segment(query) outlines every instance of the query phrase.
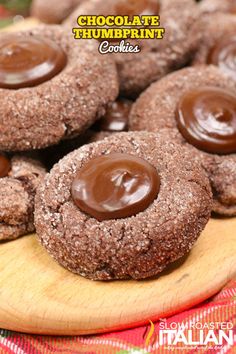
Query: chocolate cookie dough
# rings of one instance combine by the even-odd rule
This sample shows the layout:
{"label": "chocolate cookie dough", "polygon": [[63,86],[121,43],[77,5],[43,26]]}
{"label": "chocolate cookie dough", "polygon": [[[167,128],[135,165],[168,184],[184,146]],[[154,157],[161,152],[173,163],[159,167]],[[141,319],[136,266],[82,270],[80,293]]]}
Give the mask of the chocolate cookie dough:
{"label": "chocolate cookie dough", "polygon": [[1,128],[0,149],[4,151],[20,151],[46,147],[58,143],[61,139],[80,134],[99,118],[103,115],[108,104],[114,100],[118,94],[118,83],[115,65],[109,56],[103,56],[98,53],[96,40],[75,42],[72,36],[59,26],[41,26],[32,30],[11,34],[1,34],[0,39],[0,124]]}
{"label": "chocolate cookie dough", "polygon": [[117,133],[128,131],[129,127],[129,114],[132,107],[133,101],[124,98],[120,98],[112,103],[107,109],[106,114],[91,127],[89,134],[88,142],[93,142],[98,141]]}
{"label": "chocolate cookie dough", "polygon": [[101,132],[101,131],[113,133],[118,132],[123,132],[128,130],[128,119],[129,115],[132,105],[133,102],[129,100],[122,98],[120,98],[114,102],[108,107],[105,115],[92,126],[93,131]]}
{"label": "chocolate cookie dough", "polygon": [[188,253],[209,219],[212,205],[212,197],[208,179],[202,169],[190,160],[192,156],[186,149],[181,150],[179,145],[168,139],[169,133],[168,130],[156,134],[141,132],[116,134],[99,142],[86,145],[68,155],[55,165],[37,192],[35,215],[37,234],[42,244],[53,258],[66,268],[73,272],[94,280],[125,279],[129,278],[140,279],[150,277],[160,272],[170,263]]}
{"label": "chocolate cookie dough", "polygon": [[193,65],[206,64],[212,64],[217,66],[230,76],[236,78],[236,16],[231,14],[226,14],[219,13],[210,15],[203,16],[198,25],[205,29],[200,44],[193,61]]}
{"label": "chocolate cookie dough", "polygon": [[43,22],[51,24],[56,23],[54,24],[60,23],[68,16],[72,13],[71,12],[84,0],[62,0],[64,1],[53,0],[47,1],[49,0],[33,0],[31,7],[31,16],[35,17],[42,21]]}
{"label": "chocolate cookie dough", "polygon": [[0,206],[0,240],[10,240],[34,231],[34,219],[33,215],[34,209],[34,200],[36,188],[43,178],[46,172],[45,170],[39,161],[22,155],[16,155],[12,157],[7,156],[0,153],[0,197],[1,201]]}
{"label": "chocolate cookie dough", "polygon": [[94,124],[91,127],[78,137],[71,139],[64,140],[57,145],[49,147],[41,152],[44,158],[45,163],[49,169],[62,158],[67,154],[85,144],[98,141],[117,133],[121,132],[128,131],[129,121],[128,123],[129,114],[133,103],[134,102],[123,98],[118,98],[117,100],[110,104],[107,108],[105,115]]}
{"label": "chocolate cookie dough", "polygon": [[127,54],[121,53],[112,54],[116,62],[119,74],[121,92],[124,96],[135,97],[153,82],[165,75],[167,73],[186,64],[191,58],[197,47],[199,38],[199,31],[192,31],[192,26],[198,17],[198,6],[193,0],[140,0],[136,1],[130,0],[91,0],[85,2],[76,9],[69,17],[64,24],[70,27],[78,27],[76,21],[79,15],[122,15],[126,14],[131,15],[142,15],[146,14],[151,15],[160,15],[161,27],[165,28],[165,34],[163,40],[147,40],[127,41],[130,43],[139,44],[141,48],[141,52],[137,54],[131,53]]}
{"label": "chocolate cookie dough", "polygon": [[236,0],[200,0],[199,3],[199,7],[202,14],[207,14],[205,13],[211,14],[215,12],[220,12],[231,13],[236,14]]}
{"label": "chocolate cookie dough", "polygon": [[186,68],[169,75],[158,82],[150,86],[140,97],[133,106],[130,117],[130,130],[147,130],[151,132],[157,132],[163,128],[170,128],[174,135],[173,139],[189,149],[192,155],[192,161],[196,160],[202,164],[210,180],[214,197],[213,211],[219,214],[230,216],[236,215],[236,107],[235,103],[236,97],[236,83],[216,67],[212,66],[204,67]]}

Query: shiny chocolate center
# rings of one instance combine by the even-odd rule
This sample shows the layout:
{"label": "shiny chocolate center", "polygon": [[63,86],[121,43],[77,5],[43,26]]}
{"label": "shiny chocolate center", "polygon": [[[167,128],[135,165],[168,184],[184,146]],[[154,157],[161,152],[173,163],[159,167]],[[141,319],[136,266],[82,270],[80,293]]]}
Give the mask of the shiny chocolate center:
{"label": "shiny chocolate center", "polygon": [[67,60],[66,54],[64,52],[56,43],[48,39],[37,38],[31,37],[19,38],[9,35],[0,39],[0,88],[17,89],[27,87],[32,87],[40,84],[52,78],[59,73],[66,66]]}
{"label": "shiny chocolate center", "polygon": [[122,99],[116,101],[108,108],[106,113],[104,117],[103,117],[95,124],[94,124],[93,128],[96,132],[97,131],[120,132],[129,130],[128,129],[128,120],[131,107],[132,103],[133,102],[128,100]]}
{"label": "shiny chocolate center", "polygon": [[159,1],[157,0],[119,0],[115,8],[116,15],[125,16],[125,15],[129,16],[140,15],[138,16],[147,15],[157,15],[159,11],[160,7]]}
{"label": "shiny chocolate center", "polygon": [[0,178],[6,177],[8,174],[11,168],[11,164],[9,159],[3,154],[0,153]]}
{"label": "shiny chocolate center", "polygon": [[150,163],[139,157],[122,153],[112,153],[112,154],[100,156],[93,159],[86,163],[77,174],[72,185],[72,198],[79,209],[100,221],[111,219],[126,218],[134,215],[145,210],[157,197],[160,187],[160,178],[155,168]]}
{"label": "shiny chocolate center", "polygon": [[199,149],[210,153],[221,154],[228,154],[236,152],[236,97],[228,90],[212,87],[206,87],[193,90],[186,93],[180,100],[176,110],[176,117],[178,128],[185,139],[191,144]]}
{"label": "shiny chocolate center", "polygon": [[227,72],[235,77],[236,77],[236,36],[232,36],[224,39],[221,39],[210,51],[208,55],[207,62],[209,64],[213,64],[221,68]]}

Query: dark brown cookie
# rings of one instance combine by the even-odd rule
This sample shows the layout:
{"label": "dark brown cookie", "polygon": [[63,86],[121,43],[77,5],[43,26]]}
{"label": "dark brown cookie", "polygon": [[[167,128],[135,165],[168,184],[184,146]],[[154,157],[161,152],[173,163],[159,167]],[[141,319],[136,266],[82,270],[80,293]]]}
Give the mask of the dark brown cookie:
{"label": "dark brown cookie", "polygon": [[[140,53],[136,54],[132,53],[127,54],[121,53],[113,54],[115,60],[117,64],[120,80],[120,85],[121,93],[125,96],[135,97],[153,82],[162,77],[167,73],[183,66],[190,60],[192,55],[197,47],[199,38],[199,31],[192,31],[192,25],[198,17],[198,8],[196,3],[191,0],[160,0],[158,14],[160,14],[161,26],[165,28],[165,35],[163,40],[140,40],[133,43],[139,44],[142,49]],[[139,15],[135,11],[136,2],[132,0],[127,1],[113,0],[103,1],[105,0],[91,0],[85,2],[75,10],[69,18],[65,21],[65,25],[71,27],[78,27],[76,20],[79,15],[117,15],[121,13],[117,9],[120,4],[125,8],[129,6],[134,7],[134,14]],[[149,5],[150,1],[143,1],[144,7],[143,14]],[[140,5],[141,1],[139,0],[137,5]],[[155,0],[150,3],[153,6]]]}
{"label": "dark brown cookie", "polygon": [[95,142],[101,140],[114,134],[124,132],[129,130],[129,117],[130,111],[132,107],[133,101],[126,99],[120,98],[114,102],[109,106],[105,115],[92,126],[89,131],[89,136],[88,143]]}
{"label": "dark brown cookie", "polygon": [[[68,33],[59,26],[42,26],[12,35],[6,34],[0,36],[0,58],[1,63],[0,78],[0,87],[12,85],[17,80],[17,84],[24,88],[0,88],[0,124],[1,128],[0,143],[0,149],[4,151],[20,151],[46,147],[57,143],[64,138],[79,135],[94,122],[103,115],[108,104],[114,101],[118,94],[118,83],[115,65],[109,56],[103,56],[98,53],[96,40],[76,42],[69,31]],[[66,64],[58,74],[47,80],[49,75],[54,75],[56,71],[48,72],[52,67],[57,71],[62,63],[66,55]],[[8,73],[9,65],[12,71],[17,70],[16,74]],[[1,45],[5,41],[11,41],[5,47]],[[31,45],[25,50],[25,45],[30,41]],[[41,73],[45,82],[39,83],[42,79]],[[23,49],[19,48],[21,42]],[[28,82],[30,72],[30,81]]]}
{"label": "dark brown cookie", "polygon": [[[53,258],[66,268],[85,277],[96,280],[123,279],[129,278],[140,279],[155,275],[160,272],[170,263],[188,253],[210,217],[212,198],[209,182],[201,168],[191,161],[191,154],[185,149],[181,150],[179,145],[168,140],[168,130],[158,134],[144,133],[120,133],[101,141],[84,146],[66,156],[52,169],[37,192],[35,217],[37,233],[41,242]],[[78,174],[83,174],[88,165],[93,166],[94,159],[102,157],[109,160],[111,154],[129,154],[135,159],[141,159],[153,169],[151,173],[159,176],[160,188],[156,198],[145,210],[138,212],[132,216],[100,221],[81,210],[75,203],[71,193],[72,187]],[[102,178],[97,180],[96,189],[92,192],[104,193],[111,188],[118,188],[119,193],[115,190],[105,204],[108,210],[116,210],[113,204],[126,201],[122,196],[129,197],[129,193],[135,192],[140,175],[129,172],[123,174],[124,170],[120,166],[123,178],[112,177],[113,183],[106,183],[106,173],[101,174]],[[96,173],[101,167],[96,159],[96,169],[92,168],[92,173]],[[107,188],[99,188],[101,183],[105,183]],[[116,186],[121,186],[122,191]],[[121,204],[120,209],[125,205]]]}
{"label": "dark brown cookie", "polygon": [[204,30],[200,44],[193,61],[193,65],[206,64],[211,64],[216,65],[222,69],[232,77],[232,74],[235,75],[236,66],[235,62],[236,44],[236,16],[232,14],[222,13],[214,13],[216,14],[207,15],[203,16],[196,26],[196,31],[198,27],[204,28]]}
{"label": "dark brown cookie", "polygon": [[123,132],[128,130],[128,126],[129,124],[128,120],[130,111],[132,107],[133,101],[128,100],[123,98],[119,98],[114,102],[109,105],[107,109],[106,114],[91,127],[92,131],[103,132],[112,132],[110,133],[119,132]]}
{"label": "dark brown cookie", "polygon": [[[130,118],[130,130],[145,130],[153,132],[157,132],[161,129],[167,127],[172,129],[174,135],[173,140],[177,141],[183,145],[188,147],[192,154],[192,160],[198,160],[206,171],[211,182],[214,198],[214,202],[213,211],[220,214],[232,216],[236,214],[236,153],[219,155],[202,151],[189,144],[180,132],[177,126],[176,113],[177,106],[184,95],[191,90],[198,89],[202,87],[215,87],[230,90],[232,94],[236,96],[236,86],[235,82],[227,77],[217,67],[211,66],[205,66],[207,67],[189,68],[183,69],[168,76],[150,86],[140,97],[133,106]],[[217,107],[216,112],[220,113],[220,107]]]}
{"label": "dark brown cookie", "polygon": [[207,14],[205,13],[211,14],[215,12],[235,13],[236,13],[236,1],[234,0],[200,0],[199,3],[199,7],[202,14]]}
{"label": "dark brown cookie", "polygon": [[52,146],[45,149],[41,152],[44,159],[46,165],[49,169],[62,158],[69,153],[85,144],[98,141],[117,133],[125,131],[128,131],[129,122],[128,121],[130,111],[133,103],[134,102],[123,98],[118,98],[117,100],[110,104],[107,108],[106,114],[94,124],[91,127],[78,137],[71,139],[64,140],[57,145]]}
{"label": "dark brown cookie", "polygon": [[[46,172],[45,170],[39,161],[22,155],[16,155],[11,158],[7,158],[9,165],[8,164],[9,169],[0,175],[0,196],[1,200],[0,207],[0,240],[10,240],[34,231],[34,220],[33,216],[34,208],[34,202],[35,192],[38,185],[42,180]],[[2,166],[2,153],[0,156],[0,169]]]}
{"label": "dark brown cookie", "polygon": [[34,0],[32,1],[31,10],[31,16],[35,17],[42,21],[43,22],[51,24],[56,23],[54,24],[60,23],[68,16],[72,13],[71,12],[84,0],[62,0],[64,1],[53,0],[47,1],[49,0]]}

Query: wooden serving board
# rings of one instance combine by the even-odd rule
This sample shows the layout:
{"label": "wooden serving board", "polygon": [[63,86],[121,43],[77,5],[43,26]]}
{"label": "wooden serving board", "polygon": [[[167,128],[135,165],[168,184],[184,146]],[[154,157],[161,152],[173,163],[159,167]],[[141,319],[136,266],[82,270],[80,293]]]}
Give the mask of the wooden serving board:
{"label": "wooden serving board", "polygon": [[73,274],[63,268],[54,262],[38,242],[35,235],[27,236],[11,242],[0,244],[0,328],[32,333],[62,335],[90,334],[125,328],[145,323],[150,319],[155,320],[188,308],[204,300],[217,292],[231,279],[236,275],[236,218],[220,220],[211,220],[190,254],[186,257],[172,266],[158,277],[144,281],[132,281],[94,282]]}

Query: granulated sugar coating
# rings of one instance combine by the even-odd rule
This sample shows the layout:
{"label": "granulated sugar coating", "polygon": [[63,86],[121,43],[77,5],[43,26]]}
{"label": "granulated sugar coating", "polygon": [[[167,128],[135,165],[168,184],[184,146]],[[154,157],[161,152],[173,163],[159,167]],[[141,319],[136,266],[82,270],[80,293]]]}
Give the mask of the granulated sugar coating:
{"label": "granulated sugar coating", "polygon": [[[208,13],[210,14],[214,12],[236,12],[236,0],[201,0],[199,3],[199,7],[202,14]],[[220,28],[220,27],[221,26],[217,27]]]}
{"label": "granulated sugar coating", "polygon": [[236,154],[224,155],[211,154],[199,150],[187,143],[179,131],[177,127],[175,116],[176,107],[183,94],[190,90],[201,87],[211,86],[228,89],[236,96],[236,86],[235,82],[226,76],[215,65],[206,67],[186,68],[169,75],[158,82],[151,85],[140,97],[133,106],[130,117],[130,130],[146,130],[152,132],[157,132],[161,129],[166,128],[172,128],[174,136],[173,140],[187,147],[192,155],[192,160],[196,160],[201,163],[207,174],[210,180],[214,197],[213,211],[219,214],[231,216],[236,215]]}
{"label": "granulated sugar coating", "polygon": [[[147,40],[127,41],[130,43],[139,44],[141,49],[139,54],[132,53],[126,54],[120,53],[112,54],[117,64],[120,82],[121,93],[127,96],[134,97],[138,95],[152,83],[165,75],[169,72],[181,67],[187,63],[191,58],[198,46],[200,35],[200,31],[192,31],[192,26],[199,16],[198,7],[194,0],[160,0],[160,12],[155,15],[160,15],[160,27],[165,28],[165,34],[163,40]],[[78,15],[116,15],[116,7],[118,0],[92,0],[86,1],[73,12],[64,23],[69,28],[78,27],[77,21]]]}
{"label": "granulated sugar coating", "polygon": [[20,155],[15,155],[11,160],[11,169],[7,177],[0,178],[0,197],[1,201],[0,206],[0,240],[7,240],[14,239],[20,236],[34,231],[34,222],[33,218],[35,190],[38,185],[42,180],[46,172],[45,170],[39,161]]}
{"label": "granulated sugar coating", "polygon": [[20,151],[46,147],[57,143],[65,137],[79,135],[95,121],[105,113],[106,106],[118,96],[118,82],[116,68],[111,58],[99,54],[97,50],[97,43],[91,40],[75,41],[71,33],[66,31],[59,26],[41,26],[34,29],[14,34],[14,39],[31,36],[51,39],[61,47],[67,55],[67,65],[61,72],[50,80],[34,87],[15,90],[0,89],[0,123],[1,127],[0,144],[0,150],[7,151]]}
{"label": "granulated sugar coating", "polygon": [[[140,279],[152,276],[160,272],[170,263],[188,253],[209,219],[212,207],[212,196],[208,180],[201,168],[192,162],[192,156],[187,150],[172,142],[169,137],[168,129],[156,134],[141,132],[116,134],[99,142],[86,145],[66,156],[55,165],[39,189],[36,197],[35,220],[38,237],[51,256],[63,266],[73,272],[94,280],[125,279],[129,278]],[[161,187],[157,198],[146,210],[128,218],[102,221],[100,222],[80,211],[73,201],[71,195],[71,185],[78,171],[92,158],[114,152],[134,155],[144,159],[156,168],[161,179]]]}
{"label": "granulated sugar coating", "polygon": [[[208,60],[209,53],[215,46],[217,44],[224,39],[225,40],[231,36],[235,36],[236,30],[236,16],[232,14],[220,13],[213,14],[202,16],[201,20],[196,24],[196,27],[201,26],[199,27],[204,28],[204,32],[202,36],[202,39],[200,43],[197,51],[193,61],[193,65],[207,64]],[[236,1],[235,3],[235,11],[236,9]]]}

